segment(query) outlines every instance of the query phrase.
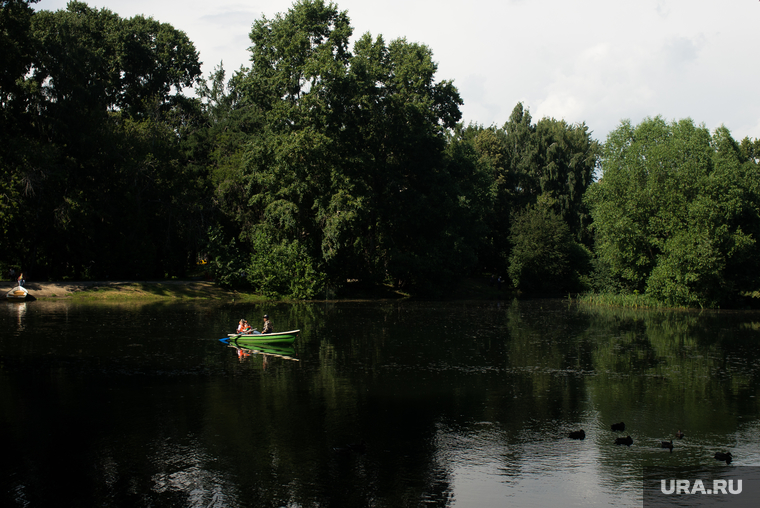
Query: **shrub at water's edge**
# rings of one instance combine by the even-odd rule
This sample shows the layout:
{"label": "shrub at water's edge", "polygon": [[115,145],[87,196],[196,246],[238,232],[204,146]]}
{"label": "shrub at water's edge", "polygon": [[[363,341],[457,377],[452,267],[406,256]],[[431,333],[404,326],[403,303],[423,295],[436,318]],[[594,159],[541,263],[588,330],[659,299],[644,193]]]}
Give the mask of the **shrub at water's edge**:
{"label": "shrub at water's edge", "polygon": [[631,294],[611,293],[590,293],[579,295],[577,301],[584,304],[602,306],[630,308],[687,308],[682,306],[675,306],[654,298],[648,295],[636,292]]}

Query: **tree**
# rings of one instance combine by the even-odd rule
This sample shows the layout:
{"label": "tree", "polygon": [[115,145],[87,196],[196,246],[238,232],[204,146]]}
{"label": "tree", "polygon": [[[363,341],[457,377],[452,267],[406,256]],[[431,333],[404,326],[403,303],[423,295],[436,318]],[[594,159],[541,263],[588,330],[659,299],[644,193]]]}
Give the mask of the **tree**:
{"label": "tree", "polygon": [[[184,164],[184,144],[189,131],[197,127],[200,113],[195,100],[184,98],[182,89],[193,84],[201,69],[193,45],[184,34],[168,25],[140,17],[125,20],[107,9],[96,10],[74,0],[64,11],[23,12],[28,31],[3,31],[11,35],[16,48],[28,48],[13,55],[26,54],[24,64],[15,65],[15,88],[8,95],[3,87],[3,119],[11,114],[14,126],[0,151],[5,199],[0,208],[4,232],[24,240],[18,251],[26,268],[33,270],[35,277],[159,275],[183,271],[198,241],[192,218],[197,216],[205,175]],[[2,18],[7,16],[4,2]]]}
{"label": "tree", "polygon": [[540,201],[543,207],[548,207],[567,224],[576,241],[590,245],[588,212],[582,197],[593,180],[599,154],[599,147],[585,124],[569,125],[563,120],[544,118],[533,125],[531,115],[519,102],[502,128],[470,126],[462,133],[463,138],[469,140],[477,154],[479,163],[491,176],[491,187],[494,197],[492,212],[485,219],[489,229],[490,249],[485,253],[484,260],[490,267],[498,271],[509,257],[513,243],[509,241],[512,219]]}
{"label": "tree", "polygon": [[65,11],[39,11],[33,18],[34,35],[42,50],[38,53],[31,79],[44,90],[44,102],[40,104],[52,115],[64,120],[72,115],[76,118],[83,118],[83,114],[103,115],[108,111],[122,111],[133,117],[152,113],[156,101],[165,112],[177,103],[183,89],[195,85],[200,75],[200,65],[197,52],[186,34],[165,23],[141,16],[123,19],[108,9],[96,10],[79,1],[70,1]]}
{"label": "tree", "polygon": [[609,135],[603,151],[602,178],[589,189],[587,200],[591,208],[596,238],[596,253],[602,265],[629,290],[645,291],[654,297],[671,304],[712,306],[731,301],[739,291],[754,288],[758,281],[758,270],[752,260],[757,251],[758,220],[757,165],[749,161],[724,127],[718,128],[712,136],[704,126],[696,127],[691,119],[668,123],[660,117],[647,119],[634,128],[627,120]]}
{"label": "tree", "polygon": [[399,38],[386,46],[381,36],[373,40],[368,33],[356,42],[349,76],[354,92],[349,100],[350,114],[343,139],[349,159],[356,162],[346,167],[345,178],[355,188],[351,191],[362,201],[360,217],[347,232],[349,237],[361,239],[348,251],[369,261],[360,272],[362,276],[387,277],[398,286],[432,279],[452,270],[449,255],[460,234],[444,226],[453,223],[449,219],[460,210],[454,179],[445,159],[446,135],[462,117],[458,107],[462,103],[457,91],[449,81],[435,83],[434,78],[437,68],[429,48]]}
{"label": "tree", "polygon": [[456,210],[445,208],[452,200],[458,204],[445,156],[446,133],[459,121],[461,100],[451,82],[434,82],[436,67],[429,48],[400,39],[387,44],[381,37],[362,36],[355,44],[353,55],[349,50],[350,27],[347,14],[321,1],[306,0],[295,3],[287,14],[257,21],[252,29],[251,68],[239,79],[240,103],[246,105],[257,128],[247,138],[243,159],[237,169],[231,166],[216,171],[217,195],[225,212],[241,230],[240,238],[252,248],[262,235],[281,248],[294,245],[312,262],[315,273],[327,273],[334,282],[354,278],[376,282],[389,280],[401,286],[432,277],[451,264],[446,256],[453,239],[438,226]]}
{"label": "tree", "polygon": [[17,265],[28,255],[29,246],[17,241],[24,237],[24,225],[27,215],[23,205],[24,197],[35,179],[30,177],[32,169],[48,150],[28,138],[33,128],[33,120],[28,110],[31,92],[25,84],[24,78],[32,67],[37,46],[31,32],[31,22],[34,12],[31,6],[37,0],[1,0],[0,5],[0,98],[0,193],[0,238],[4,239],[3,246],[15,241],[13,249],[6,248],[0,262]]}
{"label": "tree", "polygon": [[31,20],[34,12],[30,5],[40,0],[1,0],[0,5],[0,53],[3,59],[0,68],[0,103],[5,113],[12,100],[18,100],[23,93],[21,89],[23,78],[29,71],[34,60],[36,45],[31,33]]}
{"label": "tree", "polygon": [[569,227],[565,221],[542,201],[517,214],[511,226],[510,240],[513,245],[509,260],[509,275],[515,288],[527,293],[555,293],[559,291],[578,291],[582,289],[581,278],[588,270],[587,266],[591,253],[581,245],[574,241]]}

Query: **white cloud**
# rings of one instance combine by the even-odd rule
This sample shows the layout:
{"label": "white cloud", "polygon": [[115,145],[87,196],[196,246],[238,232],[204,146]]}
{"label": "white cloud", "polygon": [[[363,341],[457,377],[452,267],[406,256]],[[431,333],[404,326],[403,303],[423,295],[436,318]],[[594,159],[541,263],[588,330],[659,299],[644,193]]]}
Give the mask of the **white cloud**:
{"label": "white cloud", "polygon": [[665,44],[663,48],[663,59],[668,66],[675,67],[682,67],[694,63],[698,58],[700,46],[704,45],[702,40],[696,41],[687,37],[679,36],[670,39]]}
{"label": "white cloud", "polygon": [[[473,0],[465,4],[451,0],[388,0],[379,3],[362,0],[335,0],[341,10],[347,10],[357,37],[367,31],[389,40],[404,36],[410,41],[429,45],[439,66],[438,78],[454,80],[466,104],[462,107],[465,122],[504,125],[516,103],[523,101],[536,121],[543,116],[562,118],[571,123],[585,122],[600,141],[626,117],[637,123],[646,116],[661,115],[670,120],[688,117],[713,129],[724,123],[738,139],[749,136],[760,139],[760,98],[755,90],[760,78],[760,66],[754,65],[756,49],[760,46],[760,31],[755,28],[760,12],[759,2],[715,2],[711,0],[642,0],[638,2],[583,1]],[[247,64],[250,26],[263,15],[270,18],[291,8],[291,0],[217,0],[213,2],[194,0],[97,0],[88,5],[107,8],[125,17],[143,13],[186,32],[200,52],[206,75],[222,60],[229,72]],[[66,0],[41,0],[34,8],[52,10],[65,8]]]}

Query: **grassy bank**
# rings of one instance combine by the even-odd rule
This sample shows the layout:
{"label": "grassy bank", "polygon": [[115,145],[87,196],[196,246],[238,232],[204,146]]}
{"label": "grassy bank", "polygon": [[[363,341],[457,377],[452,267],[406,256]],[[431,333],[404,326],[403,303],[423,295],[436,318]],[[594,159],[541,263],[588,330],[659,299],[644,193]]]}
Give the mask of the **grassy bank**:
{"label": "grassy bank", "polygon": [[578,302],[591,305],[628,308],[650,308],[655,309],[670,308],[674,308],[673,306],[652,298],[646,295],[637,294],[582,294],[577,297]]}
{"label": "grassy bank", "polygon": [[[177,301],[208,300],[250,302],[273,300],[252,291],[228,289],[212,282],[169,280],[165,281],[81,282],[77,283],[57,282],[29,284],[28,289],[37,300],[59,300],[64,299],[75,302],[114,301]],[[489,277],[471,277],[452,282],[450,289],[419,296],[424,298],[445,299],[480,299],[511,298],[512,294],[509,290],[499,290],[489,283]],[[353,283],[348,283],[338,288],[329,287],[314,300],[373,300],[410,298],[410,294],[387,285],[368,285]]]}
{"label": "grassy bank", "polygon": [[266,299],[253,293],[229,290],[215,284],[175,281],[165,282],[134,282],[112,283],[82,287],[73,292],[55,293],[55,289],[45,292],[36,299],[42,300],[65,299],[76,302],[107,301],[127,301],[138,300],[145,301],[168,300],[176,301],[183,300],[224,300],[257,301]]}

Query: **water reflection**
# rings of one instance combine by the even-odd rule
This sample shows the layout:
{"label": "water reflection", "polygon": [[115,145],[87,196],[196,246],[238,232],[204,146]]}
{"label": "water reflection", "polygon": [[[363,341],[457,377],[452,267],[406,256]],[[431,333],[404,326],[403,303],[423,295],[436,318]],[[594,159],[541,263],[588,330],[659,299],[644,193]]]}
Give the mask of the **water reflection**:
{"label": "water reflection", "polygon": [[[508,302],[337,302],[253,305],[71,305],[53,302],[30,302],[20,319],[18,307],[8,305],[0,315],[0,422],[11,442],[0,463],[2,502],[45,504],[65,494],[77,504],[217,506],[417,506],[550,506],[641,505],[641,467],[716,468],[715,451],[731,451],[734,466],[760,464],[758,388],[760,369],[760,318],[754,313],[639,312],[581,307],[562,301]],[[294,348],[229,348],[218,341],[242,315],[269,314],[281,329],[303,329]],[[686,432],[671,451],[660,446],[679,430]],[[585,440],[569,440],[569,432],[583,428]],[[615,439],[631,435],[632,446],[615,446]],[[625,421],[625,431],[612,431],[611,424]]]}
{"label": "water reflection", "polygon": [[17,330],[22,331],[24,327],[23,322],[24,315],[26,314],[27,308],[27,302],[7,302],[7,308],[12,314],[15,313],[16,317]]}
{"label": "water reflection", "polygon": [[228,339],[222,339],[228,348],[235,350],[240,361],[242,362],[257,356],[262,358],[262,363],[265,368],[270,358],[273,358],[292,361],[301,361],[296,357],[297,353],[294,347],[278,347],[275,345],[262,344],[255,347],[245,347],[230,343]]}

